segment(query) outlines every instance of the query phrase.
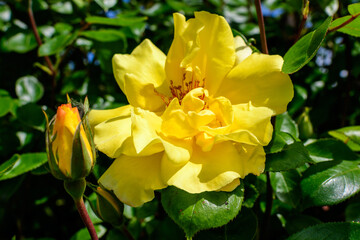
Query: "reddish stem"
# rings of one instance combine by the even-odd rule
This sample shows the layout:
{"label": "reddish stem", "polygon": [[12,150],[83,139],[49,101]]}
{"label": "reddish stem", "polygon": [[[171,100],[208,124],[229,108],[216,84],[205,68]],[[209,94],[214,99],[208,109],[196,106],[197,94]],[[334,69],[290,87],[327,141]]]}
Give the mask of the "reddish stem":
{"label": "reddish stem", "polygon": [[98,240],[98,237],[93,224],[89,216],[87,211],[82,197],[81,196],[80,200],[75,200],[75,204],[80,216],[81,217],[83,222],[87,228],[92,240]]}
{"label": "reddish stem", "polygon": [[328,31],[328,33],[335,31],[345,26],[350,23],[354,20],[359,16],[360,16],[360,13],[359,13],[355,15],[350,16],[352,17],[350,18],[346,21],[338,26],[334,27],[335,28],[330,28]]}
{"label": "reddish stem", "polygon": [[262,52],[266,54],[270,53],[268,51],[266,36],[265,29],[264,20],[261,7],[261,3],[260,0],[255,0],[256,11],[258,20],[258,23],[260,31],[260,35],[262,48]]}

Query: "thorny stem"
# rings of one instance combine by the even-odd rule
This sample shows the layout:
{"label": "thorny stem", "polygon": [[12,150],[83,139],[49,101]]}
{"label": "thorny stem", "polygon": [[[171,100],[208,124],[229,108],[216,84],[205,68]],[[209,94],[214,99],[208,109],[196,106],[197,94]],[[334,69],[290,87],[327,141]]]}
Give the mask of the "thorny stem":
{"label": "thorny stem", "polygon": [[270,53],[268,51],[266,36],[265,29],[264,20],[261,8],[261,4],[260,0],[255,0],[256,11],[257,13],[258,23],[260,31],[260,35],[262,48],[262,52],[266,54]]}
{"label": "thorny stem", "polygon": [[98,240],[97,234],[95,230],[94,226],[91,220],[85,207],[85,205],[82,197],[81,196],[80,200],[75,200],[75,204],[80,216],[81,217],[83,222],[87,228],[92,240]]}
{"label": "thorny stem", "polygon": [[329,28],[327,33],[329,33],[337,30],[345,26],[350,23],[354,20],[359,16],[360,16],[360,13],[359,13],[355,15],[350,16],[352,17],[350,18],[346,21],[338,26],[331,28]]}

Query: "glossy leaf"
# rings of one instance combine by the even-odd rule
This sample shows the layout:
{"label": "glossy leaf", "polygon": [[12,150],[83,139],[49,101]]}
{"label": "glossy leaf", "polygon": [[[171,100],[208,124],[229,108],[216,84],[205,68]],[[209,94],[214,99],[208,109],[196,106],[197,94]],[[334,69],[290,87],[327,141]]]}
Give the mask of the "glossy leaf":
{"label": "glossy leaf", "polygon": [[126,41],[126,37],[123,32],[117,30],[107,29],[102,29],[104,30],[90,31],[85,31],[80,34],[82,36],[84,36],[90,39],[91,39],[102,42],[110,42],[122,40],[120,41]]}
{"label": "glossy leaf", "polygon": [[301,187],[303,194],[306,207],[312,206],[333,205],[341,202],[356,194],[356,193],[360,191],[360,182],[357,180],[360,179],[360,172],[359,161],[333,161],[329,162],[325,162],[314,165],[307,169],[303,174],[303,178],[301,182]]}
{"label": "glossy leaf", "polygon": [[42,84],[38,81],[38,79],[33,76],[25,76],[20,78],[16,81],[15,90],[17,95],[20,100],[24,103],[36,102],[41,99],[44,93],[44,89]]}
{"label": "glossy leaf", "polygon": [[9,96],[0,96],[0,117],[2,117],[4,116],[11,111],[12,107],[12,106],[14,103],[13,99]]}
{"label": "glossy leaf", "polygon": [[19,53],[25,53],[30,51],[37,47],[37,43],[35,38],[32,32],[30,30],[28,31],[18,32],[14,34],[9,35],[5,35],[5,36],[1,38],[0,45],[1,49],[4,51],[9,52],[13,51]]}
{"label": "glossy leaf", "polygon": [[70,1],[59,1],[51,5],[51,10],[53,10],[55,12],[63,14],[71,14],[73,13],[73,9],[72,5]]}
{"label": "glossy leaf", "polygon": [[271,173],[270,178],[271,176],[271,184],[274,190],[274,192],[277,198],[282,202],[289,205],[294,208],[299,204],[301,197],[301,193],[299,184],[300,180],[300,174],[295,170],[290,170],[288,171],[287,171]]}
{"label": "glossy leaf", "polygon": [[284,57],[284,63],[282,68],[282,72],[290,74],[298,71],[312,59],[321,45],[325,37],[330,24],[333,17],[328,17],[316,30],[311,32],[307,34],[303,37],[290,48]]}
{"label": "glossy leaf", "polygon": [[350,127],[346,127],[335,130],[329,131],[328,133],[332,136],[342,141],[346,144],[348,145],[348,147],[354,151],[360,151],[360,126],[352,126]]}
{"label": "glossy leaf", "polygon": [[316,225],[312,227],[306,229],[291,236],[288,240],[312,240],[316,239],[317,240],[337,240],[341,239],[352,240],[358,240],[360,235],[360,223],[348,223],[344,222],[342,223],[327,223]]}
{"label": "glossy leaf", "polygon": [[255,214],[252,210],[247,208],[243,208],[236,218],[226,225],[226,226],[219,228],[203,231],[200,232],[194,236],[193,240],[221,240],[225,239],[230,240],[250,240],[255,239],[258,228],[258,222],[257,218]]}
{"label": "glossy leaf", "polygon": [[360,222],[360,202],[353,202],[348,205],[345,210],[345,217],[346,221],[349,221]]}
{"label": "glossy leaf", "polygon": [[291,135],[295,138],[298,138],[299,136],[299,132],[298,127],[295,122],[290,116],[287,112],[284,113],[276,116],[275,129],[278,131],[289,133]]}
{"label": "glossy leaf", "polygon": [[118,1],[116,0],[95,0],[95,1],[104,11],[108,11],[108,10],[116,5]]}
{"label": "glossy leaf", "polygon": [[196,233],[201,230],[218,227],[224,225],[236,217],[241,208],[244,196],[244,185],[242,184],[232,192],[206,192],[198,194],[191,194],[174,187],[169,187],[162,191],[162,204],[165,210],[168,214],[185,232],[187,237],[191,237]]}
{"label": "glossy leaf", "polygon": [[356,3],[348,5],[348,10],[351,15],[354,15],[360,13],[360,3]]}
{"label": "glossy leaf", "polygon": [[13,178],[20,175],[32,170],[40,166],[46,162],[47,161],[47,157],[46,153],[28,153],[24,154],[21,155],[17,154],[16,154],[11,158],[7,161],[0,165],[0,180],[4,180],[8,179]]}
{"label": "glossy leaf", "polygon": [[294,96],[292,100],[289,104],[288,109],[288,113],[291,115],[295,114],[305,103],[308,97],[308,95],[307,90],[303,87],[299,85],[294,85]]}
{"label": "glossy leaf", "polygon": [[278,171],[286,171],[288,170],[297,168],[303,165],[308,162],[312,162],[312,161],[307,151],[301,142],[295,142],[291,144],[286,146],[285,146],[281,152],[274,153],[270,154],[267,155],[266,160],[265,170],[277,172]]}
{"label": "glossy leaf", "polygon": [[115,18],[108,18],[104,17],[92,16],[85,18],[86,22],[93,24],[100,24],[114,26],[131,26],[135,24],[144,22],[147,18],[148,17],[143,17],[125,16],[120,15]]}
{"label": "glossy leaf", "polygon": [[59,35],[47,41],[39,47],[38,54],[40,56],[47,56],[55,54],[63,50],[64,50],[65,47],[70,44],[73,39],[73,36],[71,35]]}
{"label": "glossy leaf", "polygon": [[275,131],[273,134],[272,140],[271,141],[268,146],[265,147],[265,152],[268,153],[277,153],[283,150],[285,146],[289,145],[295,142],[294,138],[288,133]]}
{"label": "glossy leaf", "polygon": [[24,105],[17,108],[16,111],[17,118],[23,123],[40,131],[44,131],[45,129],[45,119],[43,114],[42,109],[39,105],[33,103],[29,103]]}
{"label": "glossy leaf", "polygon": [[300,214],[295,214],[288,217],[286,217],[286,222],[285,227],[286,231],[290,234],[295,234],[295,233],[312,226],[323,223],[320,220],[314,217],[308,215]]}
{"label": "glossy leaf", "polygon": [[[360,17],[356,17],[355,20],[354,20],[342,27],[337,30],[339,32],[340,32],[351,35],[351,36],[360,37]],[[334,28],[340,25],[349,20],[349,19],[353,17],[350,15],[335,19],[330,26],[330,28]]]}
{"label": "glossy leaf", "polygon": [[309,152],[311,158],[316,162],[320,162],[336,160],[354,160],[358,159],[358,157],[355,153],[351,151],[347,145],[340,141],[335,139],[321,139],[313,142],[312,142],[306,146],[306,148]]}

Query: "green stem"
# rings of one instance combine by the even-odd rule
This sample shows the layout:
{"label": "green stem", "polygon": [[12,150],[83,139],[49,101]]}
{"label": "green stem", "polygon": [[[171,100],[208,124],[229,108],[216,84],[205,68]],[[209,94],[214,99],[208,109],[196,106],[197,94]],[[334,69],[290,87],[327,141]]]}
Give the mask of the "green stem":
{"label": "green stem", "polygon": [[261,8],[261,1],[259,0],[255,0],[256,11],[258,20],[258,23],[260,31],[260,35],[262,48],[262,52],[266,54],[270,53],[268,51],[266,36],[265,29],[264,20]]}
{"label": "green stem", "polygon": [[74,200],[75,202],[76,207],[83,222],[87,228],[92,240],[98,240],[97,234],[95,230],[94,226],[89,216],[87,211],[82,197],[78,200]]}
{"label": "green stem", "polygon": [[352,22],[354,20],[359,16],[360,16],[360,13],[359,13],[355,15],[350,16],[352,17],[350,18],[346,21],[338,26],[331,28],[329,28],[327,33],[329,33],[335,31],[336,31],[341,28]]}

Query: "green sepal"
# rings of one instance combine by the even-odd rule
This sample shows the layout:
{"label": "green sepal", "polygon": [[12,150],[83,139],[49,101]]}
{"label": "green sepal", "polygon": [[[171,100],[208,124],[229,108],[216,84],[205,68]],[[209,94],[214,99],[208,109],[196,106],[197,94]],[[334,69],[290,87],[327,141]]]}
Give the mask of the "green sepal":
{"label": "green sepal", "polygon": [[91,172],[93,165],[93,161],[91,156],[88,152],[86,146],[85,141],[81,135],[81,129],[82,123],[81,121],[78,125],[74,134],[72,149],[71,166],[71,179],[77,179],[85,177]]}
{"label": "green sepal", "polygon": [[64,187],[68,194],[73,198],[75,202],[80,200],[82,197],[85,191],[86,186],[86,182],[84,178],[80,178],[82,179],[72,180],[65,180],[64,183]]}
{"label": "green sepal", "polygon": [[115,227],[117,227],[117,228],[121,226],[123,222],[123,216],[124,204],[118,200],[118,199],[112,191],[108,191],[108,190],[100,186],[100,187],[90,184],[87,185],[97,194],[96,208],[93,208],[93,209],[97,216],[103,220],[104,221],[109,223]]}
{"label": "green sepal", "polygon": [[49,121],[48,117],[45,111],[43,111],[46,121],[46,130],[45,135],[46,149],[48,160],[50,171],[55,178],[62,180],[67,180],[69,176],[64,175],[60,169],[58,165],[59,164],[57,160],[55,159],[59,159],[54,155],[54,153],[52,149],[52,144],[55,139],[56,139],[57,135],[56,133],[52,140],[50,134],[51,129],[50,128],[55,120],[55,117],[52,118],[50,122]]}

